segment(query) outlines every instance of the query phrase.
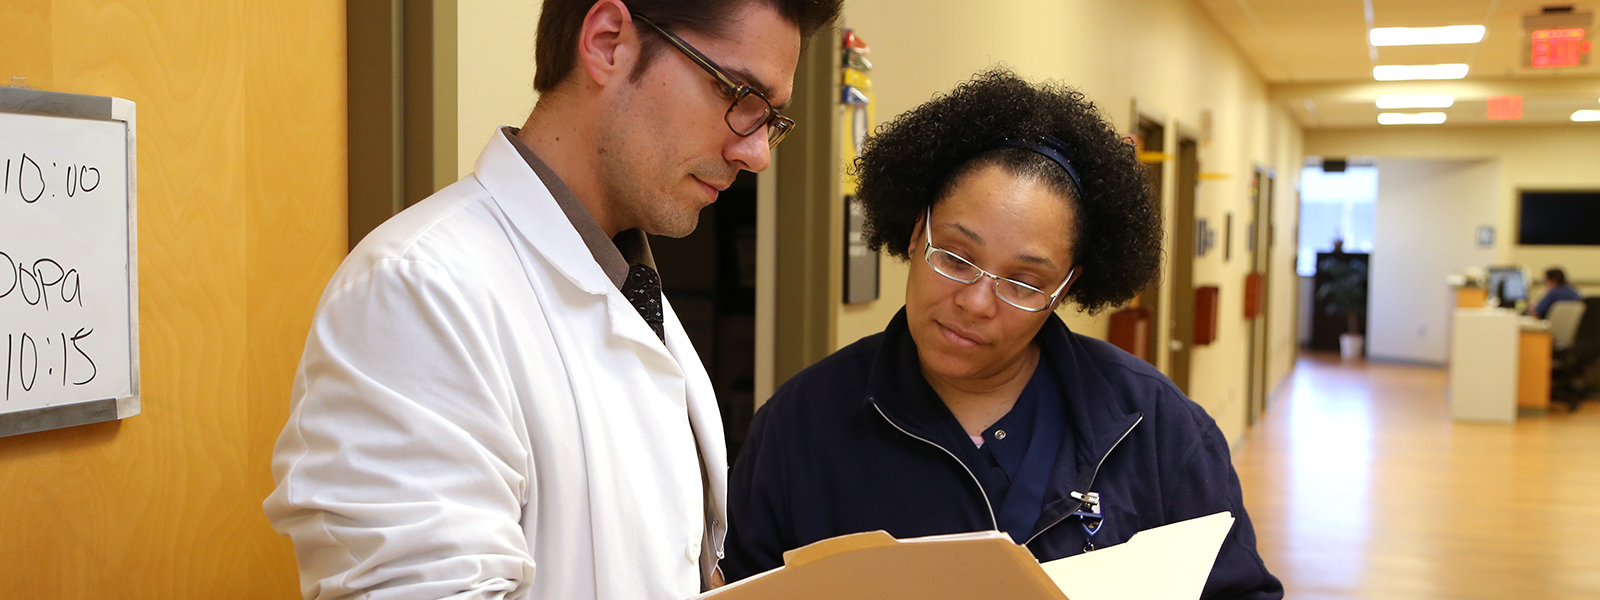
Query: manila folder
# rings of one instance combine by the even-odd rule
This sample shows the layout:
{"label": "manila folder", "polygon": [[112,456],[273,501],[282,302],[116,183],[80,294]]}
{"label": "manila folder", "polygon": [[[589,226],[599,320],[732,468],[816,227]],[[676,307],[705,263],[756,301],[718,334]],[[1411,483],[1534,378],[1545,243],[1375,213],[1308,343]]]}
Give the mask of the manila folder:
{"label": "manila folder", "polygon": [[784,566],[706,593],[696,598],[710,600],[797,599],[826,598],[832,600],[881,600],[887,598],[914,598],[920,600],[972,600],[982,598],[1004,598],[1010,600],[1067,600],[1060,588],[1047,576],[1033,556],[1004,533],[989,531],[897,540],[882,530],[830,538],[784,553]]}

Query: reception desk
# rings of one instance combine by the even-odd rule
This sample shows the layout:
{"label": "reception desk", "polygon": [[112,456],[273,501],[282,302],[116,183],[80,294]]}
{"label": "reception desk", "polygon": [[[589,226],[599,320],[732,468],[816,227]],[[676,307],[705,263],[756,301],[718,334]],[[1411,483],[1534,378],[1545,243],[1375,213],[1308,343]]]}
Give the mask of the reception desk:
{"label": "reception desk", "polygon": [[1519,408],[1539,411],[1549,408],[1551,341],[1548,323],[1507,310],[1492,308],[1459,308],[1453,314],[1449,382],[1449,396],[1452,417],[1458,420],[1510,422],[1516,418]]}
{"label": "reception desk", "polygon": [[1550,406],[1553,345],[1553,339],[1548,322],[1539,321],[1537,326],[1529,325],[1525,316],[1519,336],[1517,405],[1520,411],[1546,412]]}

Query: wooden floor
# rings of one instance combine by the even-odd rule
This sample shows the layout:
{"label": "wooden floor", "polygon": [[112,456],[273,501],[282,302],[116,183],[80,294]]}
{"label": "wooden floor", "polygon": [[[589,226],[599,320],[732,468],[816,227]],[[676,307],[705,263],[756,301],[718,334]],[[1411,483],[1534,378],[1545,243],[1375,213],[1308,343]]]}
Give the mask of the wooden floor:
{"label": "wooden floor", "polygon": [[1589,402],[1573,413],[1560,404],[1546,416],[1520,418],[1514,425],[1455,423],[1448,416],[1445,369],[1377,363],[1340,364],[1337,357],[1304,356],[1263,417],[1236,448],[1235,461],[1266,566],[1282,579],[1290,599],[1600,599],[1600,403]]}

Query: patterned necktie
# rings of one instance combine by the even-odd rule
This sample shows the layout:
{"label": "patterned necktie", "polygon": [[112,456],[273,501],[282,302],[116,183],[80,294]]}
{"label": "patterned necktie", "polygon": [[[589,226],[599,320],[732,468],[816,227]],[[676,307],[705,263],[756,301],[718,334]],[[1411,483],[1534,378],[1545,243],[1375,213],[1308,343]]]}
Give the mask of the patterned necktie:
{"label": "patterned necktie", "polygon": [[664,317],[661,299],[661,283],[658,273],[648,265],[635,264],[630,266],[628,274],[622,287],[623,293],[659,338],[664,342]]}

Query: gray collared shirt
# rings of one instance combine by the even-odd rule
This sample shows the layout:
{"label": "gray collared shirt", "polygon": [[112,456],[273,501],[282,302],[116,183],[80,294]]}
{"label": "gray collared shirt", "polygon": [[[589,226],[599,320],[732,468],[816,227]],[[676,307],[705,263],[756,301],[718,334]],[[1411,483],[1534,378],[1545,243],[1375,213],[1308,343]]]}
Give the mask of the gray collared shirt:
{"label": "gray collared shirt", "polygon": [[503,127],[502,131],[512,145],[540,179],[580,236],[596,261],[613,284],[620,290],[626,280],[630,265],[641,264],[656,268],[645,233],[637,228],[622,231],[614,238],[607,238],[603,230],[567,185],[517,137],[518,129],[513,127]]}

